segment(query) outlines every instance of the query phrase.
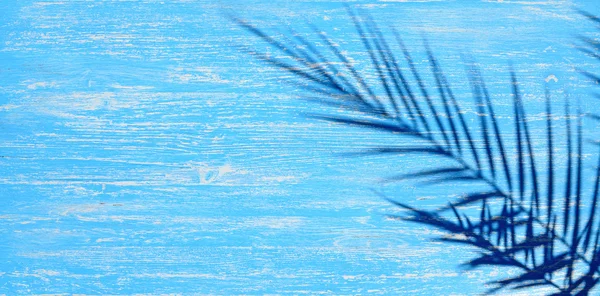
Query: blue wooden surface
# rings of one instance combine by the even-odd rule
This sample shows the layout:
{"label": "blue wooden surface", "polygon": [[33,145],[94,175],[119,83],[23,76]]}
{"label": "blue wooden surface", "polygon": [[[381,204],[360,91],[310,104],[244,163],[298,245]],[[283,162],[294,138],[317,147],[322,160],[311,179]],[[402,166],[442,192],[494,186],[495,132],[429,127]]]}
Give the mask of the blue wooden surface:
{"label": "blue wooden surface", "polygon": [[[267,29],[289,26],[308,34],[305,19],[321,28],[364,67],[366,55],[340,1],[1,1],[0,9],[0,294],[133,294],[137,293],[262,294],[336,294],[469,295],[485,291],[483,283],[507,271],[494,269],[466,270],[457,267],[473,254],[469,248],[432,242],[433,230],[389,219],[384,215],[397,213],[397,209],[372,192],[373,188],[410,203],[426,207],[442,205],[465,188],[419,187],[410,182],[382,185],[379,178],[431,163],[429,158],[343,157],[337,153],[401,141],[398,137],[314,120],[301,115],[324,107],[301,100],[303,92],[286,83],[282,73],[244,54],[237,46],[248,46],[265,51],[275,51],[223,17],[231,12]],[[499,119],[510,115],[508,63],[512,61],[519,76],[535,129],[536,114],[542,114],[545,79],[554,74],[557,79],[547,83],[561,105],[562,89],[583,97],[582,108],[592,110],[597,105],[588,94],[593,86],[575,71],[575,66],[597,71],[598,65],[572,47],[577,33],[594,37],[595,28],[573,10],[575,6],[597,12],[594,1],[505,1],[359,1],[350,3],[369,12],[381,25],[397,27],[421,64],[425,65],[421,36],[426,35],[468,112],[473,110],[460,54],[472,54],[481,64],[499,109]],[[595,123],[588,123],[590,138],[596,134]]]}

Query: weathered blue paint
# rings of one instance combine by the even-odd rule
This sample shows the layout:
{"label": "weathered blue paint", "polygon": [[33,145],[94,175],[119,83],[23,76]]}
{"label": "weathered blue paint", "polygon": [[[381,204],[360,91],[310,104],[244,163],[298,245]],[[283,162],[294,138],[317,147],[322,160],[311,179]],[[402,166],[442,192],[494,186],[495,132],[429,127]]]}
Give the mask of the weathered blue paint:
{"label": "weathered blue paint", "polygon": [[[398,137],[321,122],[301,115],[324,107],[298,99],[303,92],[284,83],[281,73],[245,55],[235,46],[244,45],[268,51],[267,46],[231,23],[224,15],[232,12],[266,29],[288,24],[302,32],[309,32],[303,17],[324,30],[363,66],[365,55],[340,1],[3,1],[0,10],[0,294],[130,294],[139,293],[260,294],[336,294],[469,295],[485,291],[483,284],[504,271],[491,270],[464,271],[456,266],[471,256],[471,249],[429,241],[433,230],[385,218],[398,210],[372,192],[371,187],[418,206],[439,206],[461,192],[461,186],[416,188],[412,182],[384,185],[377,183],[381,177],[408,171],[411,166],[429,164],[432,159],[366,158],[340,157],[337,153],[399,141]],[[370,12],[380,24],[396,27],[424,66],[421,34],[426,35],[469,112],[474,111],[459,54],[472,54],[481,64],[502,116],[510,114],[508,63],[512,61],[519,76],[530,115],[542,114],[545,78],[555,95],[557,107],[562,104],[562,89],[583,98],[582,108],[593,110],[597,105],[588,94],[593,86],[573,69],[578,66],[597,71],[598,64],[574,50],[575,34],[597,35],[595,28],[572,10],[577,6],[597,13],[594,1],[354,1],[350,4]],[[590,139],[596,135],[595,122],[588,122]]]}

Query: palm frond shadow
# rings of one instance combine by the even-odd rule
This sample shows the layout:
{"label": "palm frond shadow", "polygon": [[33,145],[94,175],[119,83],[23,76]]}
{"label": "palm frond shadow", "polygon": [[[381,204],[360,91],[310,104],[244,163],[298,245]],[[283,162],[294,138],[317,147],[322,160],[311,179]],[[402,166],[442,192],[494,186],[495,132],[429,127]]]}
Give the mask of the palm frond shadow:
{"label": "palm frond shadow", "polygon": [[[313,118],[391,133],[420,140],[426,145],[379,147],[365,151],[361,154],[422,154],[450,159],[455,163],[448,167],[439,167],[390,178],[389,181],[424,178],[432,183],[475,182],[485,185],[487,190],[470,192],[436,210],[422,210],[392,199],[385,198],[404,210],[406,214],[394,218],[436,228],[448,234],[437,239],[443,242],[467,245],[479,250],[477,257],[463,264],[467,269],[486,266],[511,267],[521,271],[515,276],[493,281],[487,293],[495,293],[502,289],[521,289],[548,288],[550,295],[589,295],[600,279],[600,219],[595,219],[598,203],[600,170],[596,169],[594,182],[589,196],[583,193],[584,186],[582,114],[578,107],[574,113],[568,99],[564,107],[566,142],[556,143],[557,134],[552,125],[553,112],[550,92],[546,91],[545,114],[545,155],[541,158],[534,150],[531,130],[516,75],[512,68],[510,82],[512,102],[514,153],[501,132],[490,94],[477,63],[463,57],[478,119],[477,125],[469,124],[442,68],[426,41],[425,48],[435,88],[427,87],[422,74],[398,32],[392,28],[393,42],[389,42],[371,17],[348,8],[348,12],[367,54],[377,81],[373,85],[331,38],[312,27],[323,46],[319,49],[299,34],[292,31],[281,42],[264,31],[239,18],[231,17],[232,21],[280,51],[280,58],[249,51],[252,55],[296,77],[296,84],[314,95],[308,99],[329,105],[354,110],[364,116],[315,114]],[[554,151],[556,144],[566,145],[567,153],[565,178],[558,182],[557,175],[559,167]],[[592,40],[582,39],[588,46],[582,51],[600,58],[600,46]],[[583,13],[599,25],[597,16]],[[584,72],[587,77],[600,81],[600,77]],[[547,171],[540,169],[539,163],[545,163]],[[378,88],[383,95],[377,95]]]}

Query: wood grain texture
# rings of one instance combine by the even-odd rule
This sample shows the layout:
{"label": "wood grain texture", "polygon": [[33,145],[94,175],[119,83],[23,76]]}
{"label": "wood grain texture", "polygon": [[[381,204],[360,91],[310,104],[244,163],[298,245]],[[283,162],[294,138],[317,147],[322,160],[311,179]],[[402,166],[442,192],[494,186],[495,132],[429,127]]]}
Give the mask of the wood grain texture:
{"label": "wood grain texture", "polygon": [[[466,270],[457,267],[472,255],[472,249],[430,241],[436,231],[385,217],[399,210],[372,192],[373,188],[422,207],[439,207],[463,192],[465,187],[422,187],[410,182],[381,185],[382,177],[408,172],[413,166],[434,164],[431,158],[347,157],[339,154],[380,144],[405,143],[400,137],[305,118],[304,113],[330,110],[301,99],[304,92],[286,82],[290,77],[246,55],[238,46],[274,51],[223,16],[231,12],[269,30],[290,26],[311,37],[305,18],[323,30],[352,56],[360,69],[368,72],[367,57],[342,5],[343,1],[6,1],[0,4],[0,238],[0,294],[181,294],[472,295],[485,291],[483,283],[507,271],[494,269]],[[510,124],[509,60],[513,62],[523,86],[525,102],[532,119],[533,138],[542,137],[544,80],[555,75],[548,85],[556,94],[555,104],[562,105],[563,89],[586,98],[593,86],[575,71],[575,66],[595,70],[599,66],[573,48],[575,34],[595,34],[573,7],[594,9],[594,1],[389,1],[357,1],[350,4],[368,11],[381,24],[399,28],[421,67],[426,64],[420,36],[426,35],[455,88],[467,114],[475,113],[459,54],[472,54],[480,61],[499,109],[498,118],[505,127]],[[597,136],[596,122],[586,122],[590,138]],[[593,110],[597,102],[585,98],[581,106]],[[556,145],[557,156],[564,155],[565,146]]]}

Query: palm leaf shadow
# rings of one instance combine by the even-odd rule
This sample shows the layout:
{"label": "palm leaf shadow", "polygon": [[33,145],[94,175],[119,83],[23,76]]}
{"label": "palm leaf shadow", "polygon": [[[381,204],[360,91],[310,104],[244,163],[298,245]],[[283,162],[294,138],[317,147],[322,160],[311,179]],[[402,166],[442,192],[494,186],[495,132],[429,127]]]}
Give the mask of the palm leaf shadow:
{"label": "palm leaf shadow", "polygon": [[[583,137],[581,112],[578,107],[574,114],[568,98],[564,107],[566,143],[556,143],[556,133],[552,123],[553,113],[550,93],[546,90],[545,160],[535,153],[531,130],[516,75],[511,66],[510,79],[514,125],[512,136],[515,140],[513,153],[501,132],[489,91],[477,63],[464,58],[479,123],[470,127],[443,69],[425,40],[425,46],[430,72],[435,82],[435,88],[428,88],[424,82],[424,74],[419,70],[399,33],[393,29],[394,42],[389,42],[373,19],[366,14],[356,12],[348,7],[348,11],[376,76],[374,84],[351,63],[351,59],[329,37],[312,27],[326,49],[316,48],[306,39],[293,31],[280,42],[264,31],[239,18],[231,17],[232,21],[280,51],[279,58],[252,51],[247,51],[257,58],[296,77],[295,84],[313,94],[310,99],[325,104],[354,110],[365,116],[315,114],[311,116],[322,120],[356,126],[418,139],[427,145],[378,147],[358,154],[422,154],[431,157],[443,157],[454,161],[453,166],[436,168],[388,178],[389,182],[406,179],[424,179],[431,183],[476,182],[486,185],[487,190],[470,192],[439,209],[427,211],[384,197],[407,213],[395,218],[436,228],[448,234],[436,240],[448,243],[468,245],[478,250],[478,256],[462,264],[469,269],[487,266],[510,267],[520,270],[516,276],[493,281],[487,293],[494,293],[504,289],[548,288],[550,295],[589,295],[600,279],[600,222],[595,219],[598,202],[600,170],[596,169],[595,179],[589,199],[583,192],[584,173],[582,155]],[[558,144],[564,144],[567,149],[566,168],[564,182],[556,182],[559,166],[553,149]],[[600,45],[593,40],[581,38],[587,46],[582,51],[600,60]],[[581,13],[600,26],[598,17],[581,11]],[[600,77],[588,72],[581,73],[598,82]],[[548,170],[544,173],[537,165],[544,161]],[[477,214],[466,209],[478,205]],[[394,53],[392,43],[401,55]],[[401,68],[401,63],[406,64],[408,70]],[[328,59],[328,53],[338,60]],[[384,95],[377,95],[378,88]],[[588,115],[599,120],[600,116]]]}

